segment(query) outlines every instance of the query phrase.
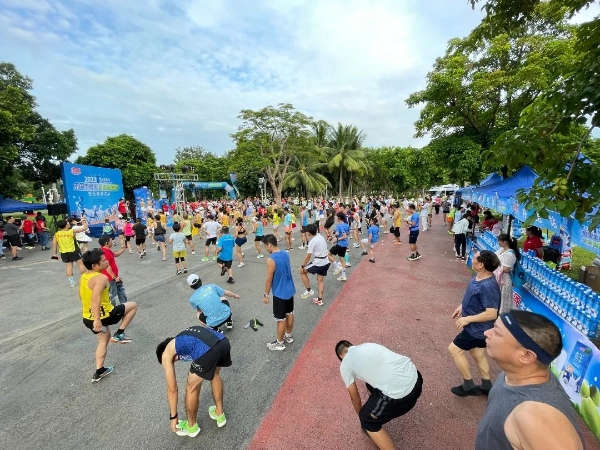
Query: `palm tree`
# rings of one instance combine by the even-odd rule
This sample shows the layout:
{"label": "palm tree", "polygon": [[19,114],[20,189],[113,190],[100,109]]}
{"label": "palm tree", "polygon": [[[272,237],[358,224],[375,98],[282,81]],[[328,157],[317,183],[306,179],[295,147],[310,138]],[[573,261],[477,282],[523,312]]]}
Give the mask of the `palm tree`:
{"label": "palm tree", "polygon": [[353,125],[343,125],[339,122],[337,128],[333,129],[331,133],[331,139],[329,145],[331,149],[332,157],[328,162],[328,166],[331,171],[339,170],[339,195],[341,198],[344,185],[344,175],[347,171],[348,173],[357,172],[366,168],[365,162],[365,152],[361,149],[364,140],[366,136]]}
{"label": "palm tree", "polygon": [[325,189],[326,186],[331,186],[329,180],[324,176],[316,172],[324,164],[313,160],[304,160],[296,158],[296,167],[288,172],[284,179],[283,187],[290,188],[303,188],[307,197],[312,193],[322,193]]}

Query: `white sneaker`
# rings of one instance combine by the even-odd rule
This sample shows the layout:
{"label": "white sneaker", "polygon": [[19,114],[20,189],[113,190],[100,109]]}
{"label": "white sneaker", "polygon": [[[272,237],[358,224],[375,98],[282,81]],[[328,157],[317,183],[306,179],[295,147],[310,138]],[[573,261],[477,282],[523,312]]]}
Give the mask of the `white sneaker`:
{"label": "white sneaker", "polygon": [[339,274],[342,270],[342,269],[341,265],[337,265],[333,273],[335,275]]}
{"label": "white sneaker", "polygon": [[280,351],[285,350],[285,345],[276,341],[269,343],[267,343],[267,347],[269,350]]}
{"label": "white sneaker", "polygon": [[306,290],[305,291],[302,295],[301,293],[301,298],[307,298],[312,295],[314,295],[314,291],[311,289],[310,291]]}
{"label": "white sneaker", "polygon": [[342,275],[343,276],[338,277],[337,280],[340,281],[347,281],[347,277]]}
{"label": "white sneaker", "polygon": [[346,266],[348,267],[352,267],[352,264],[350,262],[346,262]]}
{"label": "white sneaker", "polygon": [[298,249],[304,249],[305,248],[303,244],[302,246],[299,246]]}
{"label": "white sneaker", "polygon": [[294,339],[293,340],[292,334],[284,334],[284,341],[289,344],[292,343],[293,343]]}
{"label": "white sneaker", "polygon": [[261,259],[259,258],[264,258],[264,254],[260,254],[256,256],[258,257],[256,258]]}
{"label": "white sneaker", "polygon": [[243,262],[237,265],[239,266],[236,267],[240,268],[244,266],[245,265]]}
{"label": "white sneaker", "polygon": [[195,255],[195,251],[192,251],[192,255]]}

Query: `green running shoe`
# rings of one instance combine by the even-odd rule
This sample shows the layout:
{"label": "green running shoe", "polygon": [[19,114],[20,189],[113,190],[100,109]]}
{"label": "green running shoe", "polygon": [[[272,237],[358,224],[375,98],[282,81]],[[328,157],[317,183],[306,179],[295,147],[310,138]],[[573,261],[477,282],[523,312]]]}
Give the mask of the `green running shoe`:
{"label": "green running shoe", "polygon": [[208,410],[209,415],[211,419],[216,420],[218,428],[225,426],[226,424],[226,418],[225,413],[223,413],[219,416],[216,415],[216,406],[210,406]]}
{"label": "green running shoe", "polygon": [[200,432],[201,431],[199,426],[197,423],[192,427],[190,427],[187,420],[182,420],[184,421],[180,421],[178,425],[179,431],[176,432],[177,435],[180,436],[196,437]]}

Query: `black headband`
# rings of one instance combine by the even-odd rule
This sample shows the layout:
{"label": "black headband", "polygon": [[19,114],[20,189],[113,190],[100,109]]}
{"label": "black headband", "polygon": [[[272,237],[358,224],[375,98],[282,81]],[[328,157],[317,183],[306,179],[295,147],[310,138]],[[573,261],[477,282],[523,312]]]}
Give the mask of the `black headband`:
{"label": "black headband", "polygon": [[556,358],[551,355],[532,339],[522,328],[515,319],[510,312],[499,315],[501,319],[508,330],[523,347],[535,353],[539,362],[545,365],[549,365]]}

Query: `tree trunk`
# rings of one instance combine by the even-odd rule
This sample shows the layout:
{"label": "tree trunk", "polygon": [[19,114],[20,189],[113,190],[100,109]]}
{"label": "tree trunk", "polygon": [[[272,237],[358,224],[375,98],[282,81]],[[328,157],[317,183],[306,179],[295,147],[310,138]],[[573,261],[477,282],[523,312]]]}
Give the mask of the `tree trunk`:
{"label": "tree trunk", "polygon": [[340,165],[340,169],[339,184],[339,188],[338,197],[340,198],[342,197],[343,183],[343,167],[344,166]]}

